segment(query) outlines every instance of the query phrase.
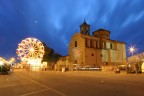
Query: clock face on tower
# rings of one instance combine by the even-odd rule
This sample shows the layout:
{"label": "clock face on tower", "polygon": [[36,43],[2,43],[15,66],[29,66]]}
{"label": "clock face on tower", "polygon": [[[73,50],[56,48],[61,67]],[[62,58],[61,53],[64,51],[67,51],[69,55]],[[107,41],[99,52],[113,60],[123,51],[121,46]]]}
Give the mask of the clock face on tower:
{"label": "clock face on tower", "polygon": [[82,27],[82,31],[84,32],[88,31],[88,27]]}

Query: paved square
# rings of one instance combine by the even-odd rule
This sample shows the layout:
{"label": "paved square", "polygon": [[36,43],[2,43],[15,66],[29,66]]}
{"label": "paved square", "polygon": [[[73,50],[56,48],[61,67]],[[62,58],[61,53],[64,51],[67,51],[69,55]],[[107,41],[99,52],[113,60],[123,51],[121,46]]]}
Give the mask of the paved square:
{"label": "paved square", "polygon": [[143,90],[144,88],[144,74],[128,74],[124,73],[116,74],[112,72],[91,71],[77,71],[67,72],[47,71],[34,71],[36,72],[21,70],[15,70],[13,74],[7,75],[0,75],[0,96],[143,96],[144,94]]}

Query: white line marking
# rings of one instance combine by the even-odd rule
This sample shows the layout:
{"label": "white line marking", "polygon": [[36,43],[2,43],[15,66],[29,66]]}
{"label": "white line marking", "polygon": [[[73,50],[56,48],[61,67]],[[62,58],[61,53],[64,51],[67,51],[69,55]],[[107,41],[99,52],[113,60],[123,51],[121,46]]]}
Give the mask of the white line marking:
{"label": "white line marking", "polygon": [[42,92],[47,90],[49,89],[45,89],[43,90],[37,91],[29,93],[22,95],[19,96],[25,96],[37,93]]}
{"label": "white line marking", "polygon": [[13,84],[5,86],[0,87],[0,88],[4,88],[7,87],[20,85],[28,83],[31,83],[29,82],[26,82],[18,84]]}
{"label": "white line marking", "polygon": [[[19,77],[22,77],[35,83],[41,86],[47,88],[45,89],[50,90],[62,96],[68,96],[64,94],[63,93],[52,88],[46,86],[35,81],[26,77],[22,76]],[[33,92],[32,92],[33,95],[35,93]],[[27,93],[30,94],[31,94],[31,93]],[[22,95],[23,96],[26,94]]]}

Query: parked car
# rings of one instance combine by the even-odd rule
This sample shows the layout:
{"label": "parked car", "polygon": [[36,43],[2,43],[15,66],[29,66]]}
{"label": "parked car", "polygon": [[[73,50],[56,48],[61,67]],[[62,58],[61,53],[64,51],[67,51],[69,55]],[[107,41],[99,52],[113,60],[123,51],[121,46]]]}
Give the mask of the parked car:
{"label": "parked car", "polygon": [[4,65],[0,65],[0,74],[9,74],[10,72],[11,66],[6,64],[2,64]]}
{"label": "parked car", "polygon": [[127,70],[127,74],[135,74],[137,72],[134,70]]}
{"label": "parked car", "polygon": [[134,65],[130,64],[128,64],[126,70],[128,75],[129,74],[135,74],[136,73],[136,69]]}

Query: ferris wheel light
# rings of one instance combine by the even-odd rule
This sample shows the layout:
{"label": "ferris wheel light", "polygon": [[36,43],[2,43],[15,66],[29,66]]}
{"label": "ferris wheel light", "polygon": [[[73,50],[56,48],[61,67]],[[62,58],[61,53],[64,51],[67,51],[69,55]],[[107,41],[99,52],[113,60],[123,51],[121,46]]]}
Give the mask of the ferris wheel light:
{"label": "ferris wheel light", "polygon": [[[28,60],[32,58],[39,59],[41,60],[44,54],[44,46],[43,45],[38,39],[34,38],[27,38],[23,40],[22,41],[19,45],[18,43],[18,48],[16,54],[17,52],[18,57],[22,60],[21,61],[25,62],[24,61],[28,62]],[[31,62],[32,63],[30,60],[29,64]]]}
{"label": "ferris wheel light", "polygon": [[30,48],[30,52],[34,52],[34,48]]}
{"label": "ferris wheel light", "polygon": [[37,39],[32,39],[35,41],[37,41]]}

